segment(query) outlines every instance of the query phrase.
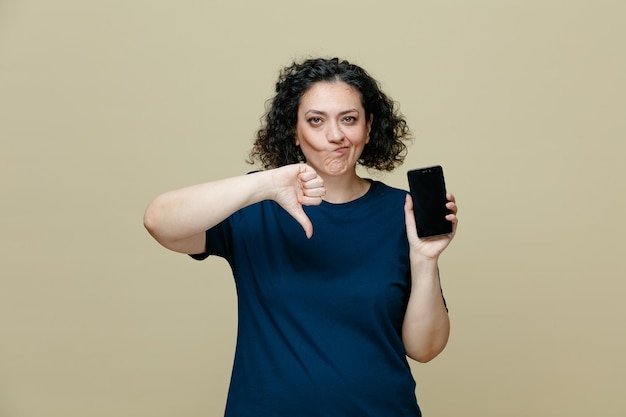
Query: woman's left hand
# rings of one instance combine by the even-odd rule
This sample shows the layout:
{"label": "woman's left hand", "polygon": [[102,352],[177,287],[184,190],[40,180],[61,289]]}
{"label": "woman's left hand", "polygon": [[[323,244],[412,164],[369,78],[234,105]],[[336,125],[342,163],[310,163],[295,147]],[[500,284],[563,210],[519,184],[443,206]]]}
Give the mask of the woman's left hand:
{"label": "woman's left hand", "polygon": [[450,214],[446,215],[446,219],[452,223],[452,234],[432,238],[422,239],[418,237],[416,225],[413,210],[413,202],[410,194],[407,194],[404,207],[406,228],[408,238],[411,251],[424,257],[435,259],[440,255],[449,244],[453,238],[456,232],[458,221],[457,215],[458,209],[456,204],[455,197],[449,193],[446,196],[448,201],[445,207],[450,210]]}

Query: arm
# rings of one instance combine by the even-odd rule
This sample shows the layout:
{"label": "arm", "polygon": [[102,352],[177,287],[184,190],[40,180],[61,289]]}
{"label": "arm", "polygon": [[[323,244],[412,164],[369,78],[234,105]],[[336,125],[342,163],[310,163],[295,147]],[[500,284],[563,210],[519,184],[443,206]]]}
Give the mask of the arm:
{"label": "arm", "polygon": [[430,239],[419,239],[417,235],[411,198],[408,194],[405,205],[405,216],[407,231],[410,247],[410,263],[412,286],[403,324],[402,334],[407,356],[419,362],[428,362],[442,352],[447,343],[450,330],[450,323],[441,292],[438,269],[438,258],[451,241],[456,231],[457,221],[457,208],[453,196],[449,194],[447,206],[452,213],[445,217],[453,223],[453,235]]}
{"label": "arm", "polygon": [[163,246],[173,251],[185,253],[202,253],[205,249],[205,232],[238,210],[251,204],[268,199],[275,200],[301,224],[308,237],[312,236],[312,226],[301,206],[320,204],[325,191],[322,180],[312,168],[303,164],[294,164],[275,169],[195,185],[164,193],[156,197],[148,206],[144,215],[144,224],[149,233]]}

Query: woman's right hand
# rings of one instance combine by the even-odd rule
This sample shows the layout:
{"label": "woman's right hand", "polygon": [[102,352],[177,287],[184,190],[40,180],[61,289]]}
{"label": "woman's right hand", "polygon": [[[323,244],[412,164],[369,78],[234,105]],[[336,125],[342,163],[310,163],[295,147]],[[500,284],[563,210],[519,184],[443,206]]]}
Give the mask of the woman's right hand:
{"label": "woman's right hand", "polygon": [[190,186],[160,194],[149,204],[144,215],[144,225],[150,233],[161,245],[176,252],[189,253],[201,253],[205,247],[205,231],[216,225],[236,211],[251,204],[267,199],[273,199],[301,224],[308,238],[312,236],[313,228],[310,220],[303,210],[302,205],[320,205],[325,192],[323,182],[314,169],[304,164],[294,164],[275,169],[222,179]]}
{"label": "woman's right hand", "polygon": [[324,181],[313,168],[303,163],[285,166],[272,170],[272,174],[274,190],[274,195],[273,199],[291,215],[303,228],[308,239],[313,235],[313,227],[310,220],[304,211],[302,206],[312,206],[321,204],[322,199],[326,192],[324,186]]}

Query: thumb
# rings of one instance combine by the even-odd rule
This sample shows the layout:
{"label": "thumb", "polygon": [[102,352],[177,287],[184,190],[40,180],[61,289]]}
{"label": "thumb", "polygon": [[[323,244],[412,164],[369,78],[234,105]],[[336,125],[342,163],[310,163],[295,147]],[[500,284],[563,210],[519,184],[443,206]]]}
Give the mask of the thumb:
{"label": "thumb", "polygon": [[407,193],[405,200],[404,210],[405,214],[405,222],[408,236],[416,235],[417,226],[415,220],[413,209],[413,201],[411,195]]}
{"label": "thumb", "polygon": [[310,239],[313,233],[313,227],[312,223],[309,218],[304,211],[300,205],[291,213],[292,217],[301,225],[305,232],[307,238]]}

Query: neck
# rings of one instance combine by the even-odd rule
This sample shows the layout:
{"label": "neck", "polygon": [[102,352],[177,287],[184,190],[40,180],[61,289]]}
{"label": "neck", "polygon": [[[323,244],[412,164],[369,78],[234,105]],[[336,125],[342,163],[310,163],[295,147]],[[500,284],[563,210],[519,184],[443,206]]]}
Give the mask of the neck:
{"label": "neck", "polygon": [[323,199],[325,201],[336,204],[346,203],[357,199],[366,194],[370,186],[370,182],[360,177],[356,173],[352,176],[348,177],[324,177],[324,185],[326,190],[326,194]]}

